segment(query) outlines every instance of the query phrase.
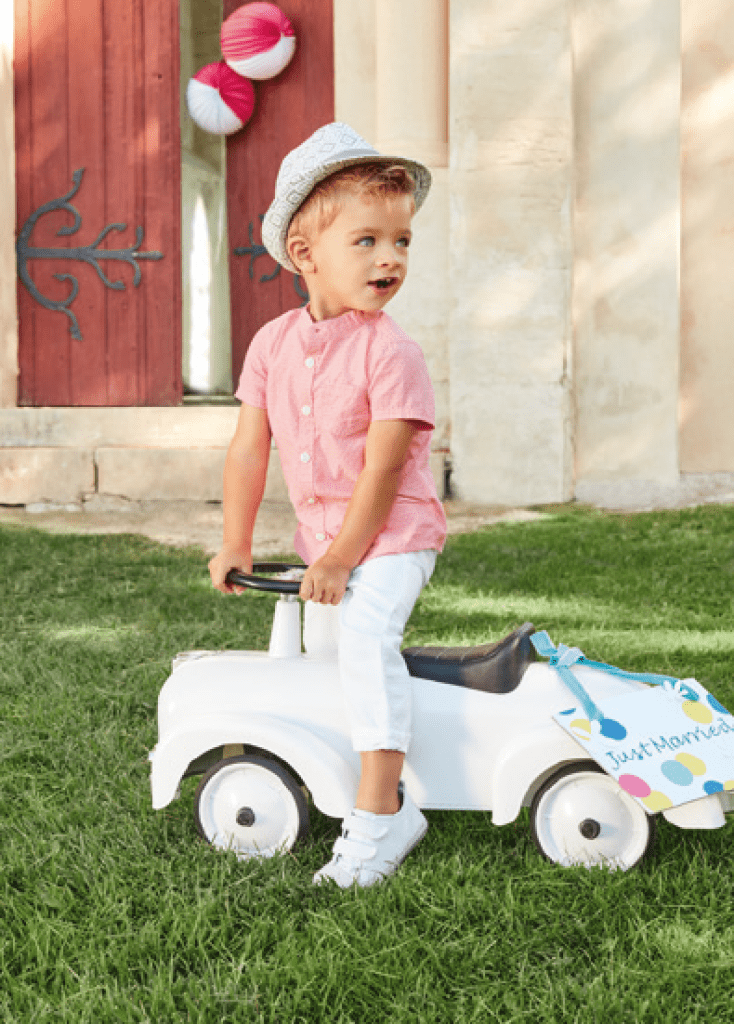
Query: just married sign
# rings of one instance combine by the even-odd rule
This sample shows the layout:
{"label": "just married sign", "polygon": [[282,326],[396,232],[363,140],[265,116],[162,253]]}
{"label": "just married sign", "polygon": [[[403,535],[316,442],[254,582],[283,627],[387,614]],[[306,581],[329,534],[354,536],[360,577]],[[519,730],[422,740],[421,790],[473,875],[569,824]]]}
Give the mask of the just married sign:
{"label": "just married sign", "polygon": [[[694,679],[677,680],[671,677],[632,673],[586,659],[579,649],[559,644],[557,649],[546,632],[538,632],[529,637],[538,653],[549,660],[578,701],[576,706],[555,715],[555,719],[623,789],[651,814],[724,791],[734,791],[734,716],[704,687]],[[575,664],[596,668],[620,677],[657,684],[652,686],[595,703],[571,670]]]}
{"label": "just married sign", "polygon": [[723,790],[734,790],[734,717],[695,679],[686,679],[606,700],[600,706],[603,716],[600,721],[587,718],[582,708],[574,708],[554,716],[561,726],[588,751],[589,755],[650,813],[680,805]]}

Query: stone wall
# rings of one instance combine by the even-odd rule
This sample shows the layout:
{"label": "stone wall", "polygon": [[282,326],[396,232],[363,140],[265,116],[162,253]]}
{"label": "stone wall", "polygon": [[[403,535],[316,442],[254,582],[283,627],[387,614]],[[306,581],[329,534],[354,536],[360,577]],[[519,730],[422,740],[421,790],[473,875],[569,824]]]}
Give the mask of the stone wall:
{"label": "stone wall", "polygon": [[427,164],[434,178],[430,194],[414,222],[407,281],[387,310],[423,348],[436,394],[437,427],[433,439],[434,451],[446,451],[451,441],[448,351],[449,321],[451,301],[449,282],[449,197],[447,95],[448,0],[359,0],[334,0],[335,30],[335,117],[350,124],[382,152],[406,156]]}
{"label": "stone wall", "polygon": [[640,498],[657,488],[674,488],[678,481],[678,369],[680,340],[679,279],[680,0],[574,0],[573,27],[576,173],[574,290],[576,435],[576,497],[582,500],[604,504],[621,491]]}
{"label": "stone wall", "polygon": [[[33,505],[51,503],[80,506],[104,499],[121,498],[128,500],[221,500],[223,463],[227,444],[233,433],[238,411],[235,407],[206,407],[181,409],[44,409],[0,410],[0,503],[14,505]],[[288,500],[279,477],[279,466],[275,457],[271,472],[270,499]]]}
{"label": "stone wall", "polygon": [[572,239],[571,230],[573,165],[572,157],[571,59],[568,2],[521,0],[510,4],[488,4],[482,0],[451,0],[450,129],[450,229],[447,244],[450,262],[449,373],[450,384],[452,483],[461,499],[505,505],[563,501],[572,498],[571,396],[570,392]]}
{"label": "stone wall", "polygon": [[734,10],[730,0],[682,0],[682,112],[681,299],[682,307],[680,435],[680,463],[683,473],[734,473],[734,404],[731,397],[734,378],[734,345],[731,338],[734,315],[734,189],[731,182],[734,165]]}
{"label": "stone wall", "polygon": [[[510,5],[464,0],[335,0],[336,113],[383,150],[422,159],[432,170],[435,185],[416,221],[408,281],[388,310],[423,347],[438,399],[433,472],[441,485],[444,454],[450,454],[456,496],[484,504],[511,505],[577,500],[613,507],[661,506],[707,499],[731,500],[734,493],[734,347],[731,343],[734,204],[728,181],[734,161],[734,7],[726,0],[516,0]],[[113,495],[219,498],[222,457],[237,415],[234,408],[15,410],[17,355],[11,0],[0,11],[0,503],[85,502]],[[275,457],[268,495],[285,497]]]}

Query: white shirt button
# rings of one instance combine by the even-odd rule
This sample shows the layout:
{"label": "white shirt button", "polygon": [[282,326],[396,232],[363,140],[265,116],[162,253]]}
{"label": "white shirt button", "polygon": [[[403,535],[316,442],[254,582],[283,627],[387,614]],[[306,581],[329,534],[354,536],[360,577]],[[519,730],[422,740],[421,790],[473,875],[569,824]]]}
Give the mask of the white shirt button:
{"label": "white shirt button", "polygon": [[303,415],[307,416],[310,415],[311,411],[311,407],[308,405],[304,405],[301,410]]}
{"label": "white shirt button", "polygon": [[313,367],[315,362],[314,358],[309,356],[305,360],[305,366],[309,368]]}
{"label": "white shirt button", "polygon": [[304,463],[308,463],[310,460],[310,456],[308,452],[303,452],[300,457],[301,462]]}
{"label": "white shirt button", "polygon": [[315,504],[316,500],[316,498],[314,497],[309,497],[308,500],[308,504],[310,505]]}
{"label": "white shirt button", "polygon": [[318,533],[314,536],[316,536],[317,541],[324,541],[326,538],[324,533]]}

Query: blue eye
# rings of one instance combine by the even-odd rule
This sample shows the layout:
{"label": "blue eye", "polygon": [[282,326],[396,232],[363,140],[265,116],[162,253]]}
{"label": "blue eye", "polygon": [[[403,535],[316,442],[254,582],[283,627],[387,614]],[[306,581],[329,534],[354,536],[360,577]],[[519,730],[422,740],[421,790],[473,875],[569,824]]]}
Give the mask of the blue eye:
{"label": "blue eye", "polygon": [[397,244],[402,246],[406,248],[408,248],[410,244],[410,238],[406,237],[399,239]]}
{"label": "blue eye", "polygon": [[359,239],[356,244],[360,246],[370,246],[374,244],[374,238],[371,236],[365,236]]}

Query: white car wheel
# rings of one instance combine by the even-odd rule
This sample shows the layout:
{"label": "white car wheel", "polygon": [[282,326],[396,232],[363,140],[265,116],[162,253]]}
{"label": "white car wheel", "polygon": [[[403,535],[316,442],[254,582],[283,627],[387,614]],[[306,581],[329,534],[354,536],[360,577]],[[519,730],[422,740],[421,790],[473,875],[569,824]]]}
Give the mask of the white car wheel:
{"label": "white car wheel", "polygon": [[655,821],[609,776],[605,774],[595,762],[589,761],[566,766],[545,782],[533,799],[530,811],[531,834],[541,853],[549,860],[563,866],[579,865],[589,867],[602,865],[627,870],[640,862],[650,849],[655,836]]}
{"label": "white car wheel", "polygon": [[217,849],[233,850],[239,859],[272,857],[276,852],[288,850],[308,832],[309,823],[308,806],[303,792],[294,778],[277,762],[261,757],[245,755],[225,759],[212,766],[202,779],[196,791],[194,809],[196,825],[201,835]]}

